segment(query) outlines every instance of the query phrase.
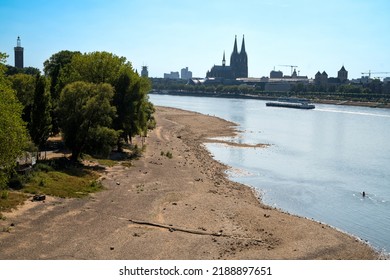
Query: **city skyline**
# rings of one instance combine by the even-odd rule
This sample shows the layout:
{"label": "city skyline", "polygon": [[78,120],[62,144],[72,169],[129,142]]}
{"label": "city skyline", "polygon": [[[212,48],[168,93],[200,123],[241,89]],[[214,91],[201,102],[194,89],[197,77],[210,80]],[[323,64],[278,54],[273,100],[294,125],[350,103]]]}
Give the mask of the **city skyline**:
{"label": "city skyline", "polygon": [[13,65],[17,36],[21,37],[21,45],[24,49],[24,67],[35,67],[42,70],[44,61],[57,51],[68,50],[85,52],[100,51],[108,51],[120,56],[125,56],[140,73],[143,65],[148,65],[149,77],[161,77],[166,73],[188,67],[193,73],[193,77],[205,77],[208,70],[214,65],[219,65],[224,50],[229,58],[231,42],[235,35],[245,35],[249,77],[269,76],[270,71],[274,69],[289,74],[290,69],[278,65],[296,65],[301,74],[313,78],[317,71],[325,71],[331,76],[337,76],[337,71],[344,65],[349,72],[349,78],[359,78],[362,72],[390,72],[390,55],[387,49],[390,39],[386,34],[390,26],[390,19],[387,15],[390,11],[390,1],[328,1],[315,4],[311,1],[303,0],[277,2],[273,1],[200,1],[188,3],[184,1],[125,1],[121,0],[109,1],[94,1],[90,0],[76,1],[44,1],[0,0],[0,51],[9,54],[7,64]]}

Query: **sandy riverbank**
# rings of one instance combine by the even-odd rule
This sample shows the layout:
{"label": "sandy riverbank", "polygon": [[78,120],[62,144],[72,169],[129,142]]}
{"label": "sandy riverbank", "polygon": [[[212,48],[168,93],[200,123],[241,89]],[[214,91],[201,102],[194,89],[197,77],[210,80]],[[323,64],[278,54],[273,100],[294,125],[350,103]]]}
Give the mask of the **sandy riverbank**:
{"label": "sandy riverbank", "polygon": [[[0,259],[377,259],[377,255],[371,248],[352,237],[319,223],[280,212],[261,204],[250,188],[228,180],[224,172],[227,167],[213,160],[202,144],[210,137],[233,136],[236,132],[232,123],[217,118],[180,110],[158,107],[156,114],[158,127],[147,138],[147,147],[144,156],[131,167],[119,165],[107,169],[103,179],[106,190],[85,199],[66,199],[51,198],[45,203],[27,202],[25,206],[9,215],[5,221],[0,221],[0,226],[15,224],[10,232],[0,232]],[[172,159],[161,153],[172,152]]]}

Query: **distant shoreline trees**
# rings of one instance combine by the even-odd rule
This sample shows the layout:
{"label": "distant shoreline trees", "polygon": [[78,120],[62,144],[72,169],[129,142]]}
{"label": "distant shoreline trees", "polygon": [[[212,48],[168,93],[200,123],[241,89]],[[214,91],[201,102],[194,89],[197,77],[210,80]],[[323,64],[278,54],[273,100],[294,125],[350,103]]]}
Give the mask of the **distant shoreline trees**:
{"label": "distant shoreline trees", "polygon": [[366,84],[351,84],[329,85],[326,87],[321,85],[297,83],[292,85],[289,91],[266,91],[264,83],[252,84],[244,84],[246,83],[232,85],[216,84],[188,84],[187,81],[158,78],[151,78],[153,91],[162,91],[166,90],[170,91],[207,94],[208,93],[229,95],[229,94],[238,96],[243,95],[250,95],[265,98],[270,98],[294,95],[298,97],[320,100],[358,101],[369,102],[375,102],[390,103],[390,82],[385,83],[375,79]]}

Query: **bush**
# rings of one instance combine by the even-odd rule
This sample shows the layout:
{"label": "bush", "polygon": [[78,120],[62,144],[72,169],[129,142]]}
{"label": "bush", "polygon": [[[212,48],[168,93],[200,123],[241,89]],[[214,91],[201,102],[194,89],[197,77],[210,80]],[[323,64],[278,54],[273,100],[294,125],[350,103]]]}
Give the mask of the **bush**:
{"label": "bush", "polygon": [[101,182],[96,180],[94,180],[90,183],[90,187],[94,189],[99,189],[103,188],[103,186]]}
{"label": "bush", "polygon": [[120,132],[114,130],[106,127],[100,126],[96,128],[90,129],[90,133],[86,147],[86,152],[91,155],[103,158],[108,158],[113,148],[117,143],[119,136]]}
{"label": "bush", "polygon": [[9,195],[9,192],[6,190],[2,190],[1,193],[0,198],[3,199],[8,199]]}
{"label": "bush", "polygon": [[174,158],[173,157],[173,156],[172,152],[168,151],[166,153],[163,151],[161,151],[160,154],[161,156],[165,156],[169,158],[170,159]]}
{"label": "bush", "polygon": [[9,188],[13,189],[14,190],[19,190],[23,188],[24,184],[28,181],[29,175],[23,175],[15,173],[11,178],[8,183]]}
{"label": "bush", "polygon": [[131,149],[132,151],[132,155],[131,153],[130,159],[137,159],[141,157],[142,156],[143,148],[139,148],[138,145],[136,145]]}
{"label": "bush", "polygon": [[52,171],[54,171],[54,168],[51,166],[47,164],[41,163],[39,163],[35,165],[34,170],[39,171],[47,172]]}

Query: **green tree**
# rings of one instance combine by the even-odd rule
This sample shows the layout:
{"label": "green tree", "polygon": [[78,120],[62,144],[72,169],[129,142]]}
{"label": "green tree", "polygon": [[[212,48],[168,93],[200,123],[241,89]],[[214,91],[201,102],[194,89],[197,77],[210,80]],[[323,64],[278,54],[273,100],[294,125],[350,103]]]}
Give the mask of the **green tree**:
{"label": "green tree", "polygon": [[47,77],[50,77],[50,88],[52,108],[51,114],[52,120],[52,130],[55,135],[59,132],[59,124],[58,124],[60,116],[57,115],[57,111],[60,93],[64,85],[60,83],[59,77],[62,69],[72,61],[73,56],[77,55],[81,55],[81,52],[75,51],[64,50],[59,52],[52,55],[49,59],[44,62],[44,72]]}
{"label": "green tree", "polygon": [[66,86],[61,92],[59,106],[59,113],[62,117],[61,118],[60,126],[64,136],[65,144],[71,149],[72,153],[71,159],[76,161],[81,154],[85,152],[88,146],[98,146],[91,141],[96,141],[95,136],[99,135],[100,139],[106,141],[105,146],[107,146],[107,142],[116,141],[118,133],[110,127],[116,111],[115,107],[111,105],[111,101],[114,94],[113,86],[105,83],[97,84],[82,82],[75,82]]}
{"label": "green tree", "polygon": [[120,132],[104,126],[98,126],[91,129],[87,139],[85,148],[85,152],[94,156],[102,158],[107,158],[111,152],[113,147],[117,144],[119,137]]}
{"label": "green tree", "polygon": [[116,82],[123,67],[129,67],[131,70],[131,64],[126,62],[126,57],[120,57],[108,52],[91,52],[93,53],[79,54],[75,54],[72,58],[71,63],[67,64],[60,72],[60,86],[63,86],[72,82],[81,81],[98,84],[99,83],[107,83],[114,85]]}
{"label": "green tree", "polygon": [[128,142],[128,136],[131,129],[131,125],[130,123],[132,119],[134,108],[132,97],[132,88],[134,87],[135,73],[124,68],[115,84],[115,94],[113,98],[113,104],[116,108],[117,114],[113,122],[113,128],[121,131],[121,136],[118,140],[117,147],[118,145],[118,150],[122,150],[121,142],[121,138]]}
{"label": "green tree", "polygon": [[44,62],[44,72],[46,76],[50,77],[51,81],[50,89],[51,95],[53,99],[58,99],[59,97],[60,92],[60,88],[58,92],[56,89],[57,84],[61,69],[62,69],[71,62],[74,55],[80,55],[81,53],[77,51],[75,51],[63,50],[52,55],[49,59]]}
{"label": "green tree", "polygon": [[23,107],[23,113],[22,117],[25,122],[30,123],[31,121],[31,112],[32,106],[34,99],[35,86],[36,80],[34,76],[25,74],[16,74],[8,77],[12,84],[12,88],[16,91],[17,99],[22,103]]}
{"label": "green tree", "polygon": [[22,111],[22,106],[17,99],[10,82],[6,79],[5,74],[6,68],[4,64],[6,55],[0,52],[0,188],[4,188],[6,186],[9,176],[16,163],[17,158],[22,155],[23,149],[27,144],[28,138],[26,127],[21,117]]}
{"label": "green tree", "polygon": [[383,83],[379,80],[381,79],[376,78],[376,79],[371,80],[365,87],[370,89],[370,92],[375,93],[382,93],[382,91]]}
{"label": "green tree", "polygon": [[18,74],[25,74],[34,76],[38,74],[40,74],[40,70],[37,68],[32,67],[18,68],[15,67],[10,65],[6,65],[7,69],[5,73],[8,76]]}
{"label": "green tree", "polygon": [[[117,115],[114,120],[111,128],[121,132],[121,138],[128,142],[129,139],[138,134],[146,135],[147,129],[154,120],[151,114],[153,114],[152,106],[148,99],[148,93],[151,88],[149,79],[140,77],[133,69],[130,62],[126,62],[126,58],[117,56],[107,52],[94,52],[83,54],[77,54],[72,57],[71,63],[67,64],[61,71],[59,79],[59,84],[64,85],[78,81],[82,81],[95,84],[108,83],[112,85],[115,89],[115,93],[113,97],[112,104],[116,107]],[[121,149],[120,140],[118,138],[118,149]]]}
{"label": "green tree", "polygon": [[[115,129],[122,131],[121,138],[127,142],[132,139],[135,135],[142,135],[146,137],[147,129],[153,127],[150,123],[154,121],[153,115],[154,111],[153,105],[148,101],[148,93],[151,88],[150,81],[146,78],[142,78],[129,68],[125,68],[121,73],[115,86],[115,90],[116,92],[114,96],[113,103],[117,109],[117,116],[115,119],[113,124]],[[118,147],[120,150],[120,140],[118,143]]]}
{"label": "green tree", "polygon": [[45,76],[36,75],[36,84],[35,89],[34,98],[31,111],[31,122],[29,126],[29,130],[31,138],[34,143],[40,151],[43,148],[50,134],[52,125],[51,124],[51,116],[50,114],[51,110],[50,93],[47,84]]}
{"label": "green tree", "polygon": [[347,85],[343,85],[339,86],[338,91],[338,92],[345,93],[361,93],[362,91],[362,86],[360,85],[345,84]]}

